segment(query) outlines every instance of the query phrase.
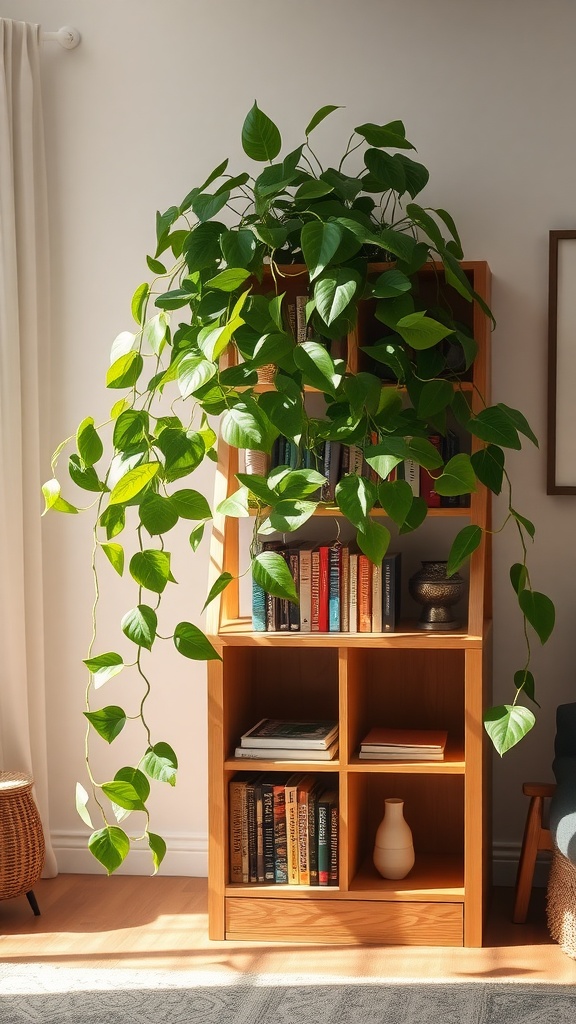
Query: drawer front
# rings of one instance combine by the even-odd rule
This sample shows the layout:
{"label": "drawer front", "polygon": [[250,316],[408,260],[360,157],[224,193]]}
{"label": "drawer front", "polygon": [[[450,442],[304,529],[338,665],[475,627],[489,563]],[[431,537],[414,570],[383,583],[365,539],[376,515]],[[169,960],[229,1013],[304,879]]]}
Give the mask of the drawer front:
{"label": "drawer front", "polygon": [[463,946],[463,906],[459,903],[392,902],[357,900],[251,898],[229,897],[226,901],[226,939],[251,939],[265,941],[321,941],[325,943],[355,943],[370,942],[382,944]]}

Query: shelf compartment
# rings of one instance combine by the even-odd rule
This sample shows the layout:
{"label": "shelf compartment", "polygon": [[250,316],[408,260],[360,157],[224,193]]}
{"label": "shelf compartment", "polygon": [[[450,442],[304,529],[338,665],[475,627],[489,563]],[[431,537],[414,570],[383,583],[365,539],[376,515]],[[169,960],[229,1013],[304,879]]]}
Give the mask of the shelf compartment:
{"label": "shelf compartment", "polygon": [[418,854],[414,867],[405,879],[397,880],[384,879],[377,872],[370,857],[365,859],[350,884],[349,893],[361,893],[364,899],[369,895],[373,898],[407,901],[417,900],[424,901],[464,900],[464,869],[462,856],[451,854],[428,854]]}
{"label": "shelf compartment", "polygon": [[436,773],[461,774],[465,771],[465,763],[464,750],[462,744],[451,742],[449,737],[445,752],[445,758],[441,761],[416,761],[408,759],[391,761],[385,760],[362,760],[357,755],[357,751],[349,758],[348,770],[363,772],[376,772],[399,773],[428,774]]}
{"label": "shelf compartment", "polygon": [[[461,760],[464,747],[465,659],[464,649],[415,649],[410,650],[369,648],[349,651],[347,667],[348,751],[353,758],[357,755],[361,742],[372,727],[377,726],[398,729],[421,729],[447,730],[449,739],[448,760]],[[432,765],[445,769],[446,762],[417,762],[421,766],[425,763],[427,769]],[[390,769],[390,762],[384,762],[378,767]],[[376,762],[358,762],[367,766]]]}
{"label": "shelf compartment", "polygon": [[[377,891],[431,890],[440,894],[447,886],[460,890],[463,883],[464,845],[464,776],[455,774],[418,774],[383,772],[354,772],[347,775],[347,848],[348,888],[361,884],[370,889],[376,884]],[[404,801],[404,817],[412,831],[416,860],[410,875],[400,883],[383,880],[371,866],[375,835],[384,813],[384,800],[389,797],[401,797]]]}
{"label": "shelf compartment", "polygon": [[[228,766],[242,734],[263,718],[274,718],[298,720],[327,719],[339,720],[338,649],[321,647],[310,649],[293,643],[280,651],[276,647],[264,645],[234,647],[227,651],[223,667],[224,703],[223,727],[225,752]],[[258,767],[250,760],[234,762],[233,766],[249,771]],[[320,763],[330,767],[334,762],[314,762],[314,771]],[[280,770],[288,769],[291,764],[285,762]],[[294,772],[301,766],[294,765]]]}
{"label": "shelf compartment", "polygon": [[461,902],[412,902],[396,903],[385,900],[341,899],[294,899],[276,898],[266,895],[266,898],[227,897],[225,901],[225,939],[248,939],[269,942],[271,935],[270,921],[274,921],[273,937],[275,941],[321,942],[325,944],[377,943],[411,945],[463,946],[463,907]]}

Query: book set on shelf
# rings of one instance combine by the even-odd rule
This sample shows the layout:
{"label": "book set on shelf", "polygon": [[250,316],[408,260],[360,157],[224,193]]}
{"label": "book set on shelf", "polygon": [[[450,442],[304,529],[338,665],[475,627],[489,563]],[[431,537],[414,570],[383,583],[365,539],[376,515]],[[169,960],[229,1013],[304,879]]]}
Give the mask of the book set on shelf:
{"label": "book set on shelf", "polygon": [[440,761],[444,759],[445,750],[447,739],[447,732],[443,730],[392,729],[383,727],[373,727],[360,743],[359,759],[364,760],[403,761]]}
{"label": "book set on shelf", "polygon": [[252,625],[255,632],[297,631],[303,633],[318,632],[371,633],[392,632],[396,630],[400,612],[401,584],[401,552],[386,553],[381,565],[375,565],[365,554],[345,544],[318,544],[305,542],[288,546],[273,541],[263,543],[263,550],[277,550],[283,555],[291,571],[299,598],[299,605],[270,595],[259,584],[252,582]]}
{"label": "book set on shelf", "polygon": [[[265,475],[272,469],[283,466],[293,469],[302,468],[318,470],[327,480],[317,498],[325,502],[334,502],[336,485],[347,474],[359,475],[378,484],[378,476],[365,460],[363,445],[345,444],[329,440],[319,442],[315,450],[297,446],[293,441],[281,435],[275,440],[271,456],[247,451],[245,455],[245,471]],[[469,507],[469,495],[440,496],[434,489],[432,475],[414,460],[405,458],[389,475],[388,480],[404,479],[409,483],[415,497],[421,496],[429,508],[448,508]],[[448,430],[444,436],[437,434],[429,435],[428,439],[439,451],[445,463],[460,452],[460,439],[453,430]],[[376,433],[366,440],[371,444],[378,444],[378,439]]]}
{"label": "book set on shelf", "polygon": [[235,748],[235,757],[272,760],[297,760],[302,761],[317,760],[326,761],[331,760],[336,756],[338,749],[338,723],[334,721],[293,722],[284,720],[264,718],[240,737],[240,745]]}
{"label": "book set on shelf", "polygon": [[252,883],[325,886],[338,885],[338,839],[339,825],[337,792],[311,774],[298,773],[269,776],[264,771],[232,780],[229,785],[229,813],[230,879],[232,883],[247,884]]}

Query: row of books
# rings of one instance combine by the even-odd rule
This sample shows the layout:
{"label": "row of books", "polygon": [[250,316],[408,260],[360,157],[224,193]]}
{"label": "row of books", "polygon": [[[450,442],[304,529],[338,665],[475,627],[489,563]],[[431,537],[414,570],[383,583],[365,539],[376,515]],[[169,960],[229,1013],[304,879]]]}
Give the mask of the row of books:
{"label": "row of books", "polygon": [[299,604],[270,595],[258,584],[253,581],[252,600],[252,622],[254,631],[264,632],[287,631],[312,632],[395,632],[400,614],[401,582],[401,553],[387,553],[380,566],[374,565],[366,555],[338,542],[331,545],[304,542],[290,547],[273,541],[264,543],[263,549],[276,550],[284,557],[290,569],[299,598]]}
{"label": "row of books", "polygon": [[337,791],[329,788],[313,774],[276,775],[272,778],[263,773],[256,773],[242,778],[233,779],[229,785],[229,824],[230,878],[232,883],[248,884],[253,883],[325,886],[338,884],[338,840],[339,824]]}
{"label": "row of books", "polygon": [[[365,460],[363,447],[356,445],[347,445],[334,441],[321,442],[316,451],[301,448],[288,438],[279,436],[274,443],[270,459],[261,472],[281,466],[288,466],[293,469],[300,468],[314,468],[327,479],[317,498],[327,503],[334,502],[337,483],[347,474],[355,474],[370,479],[377,484],[380,478]],[[434,490],[434,478],[427,470],[419,466],[414,460],[406,459],[393,470],[388,479],[405,479],[410,485],[414,496],[422,496],[428,507],[435,508],[463,507],[469,504],[469,495],[441,496]],[[430,435],[428,440],[437,448],[445,463],[460,451],[458,436],[450,430],[445,437],[438,434]],[[377,444],[377,437],[373,436],[371,443]]]}
{"label": "row of books", "polygon": [[361,742],[359,754],[359,758],[365,760],[404,761],[438,761],[444,759],[447,736],[447,732],[443,730],[392,729],[380,727],[373,727]]}
{"label": "row of books", "polygon": [[338,723],[334,721],[317,721],[297,722],[275,719],[263,718],[241,736],[239,745],[235,750],[235,757],[242,758],[285,760],[332,760],[338,752]]}

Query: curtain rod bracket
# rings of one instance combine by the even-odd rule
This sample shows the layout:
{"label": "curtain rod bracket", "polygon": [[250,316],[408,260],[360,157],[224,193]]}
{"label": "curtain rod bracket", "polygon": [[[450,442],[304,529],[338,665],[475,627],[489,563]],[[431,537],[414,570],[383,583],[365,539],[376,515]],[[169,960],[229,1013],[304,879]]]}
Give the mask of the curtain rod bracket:
{"label": "curtain rod bracket", "polygon": [[57,41],[63,47],[69,49],[77,47],[82,39],[80,33],[75,27],[65,26],[54,32],[43,32],[41,36],[41,41]]}

